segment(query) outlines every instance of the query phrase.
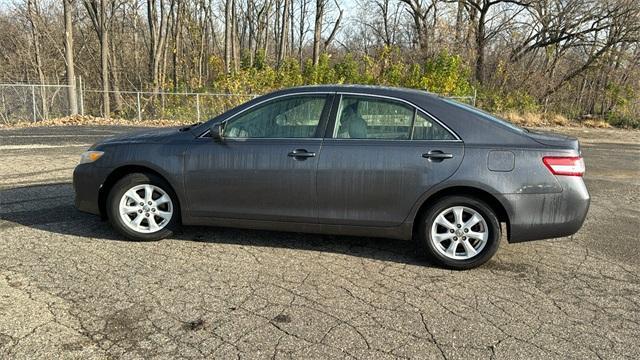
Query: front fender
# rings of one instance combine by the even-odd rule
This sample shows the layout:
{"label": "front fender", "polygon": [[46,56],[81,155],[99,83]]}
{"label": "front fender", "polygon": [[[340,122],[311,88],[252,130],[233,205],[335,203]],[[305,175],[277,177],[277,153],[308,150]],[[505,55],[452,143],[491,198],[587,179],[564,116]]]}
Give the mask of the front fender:
{"label": "front fender", "polygon": [[[167,181],[174,191],[180,204],[181,211],[184,215],[188,207],[188,203],[185,196],[184,173],[184,159],[186,146],[183,144],[121,144],[112,146],[104,146],[101,150],[105,152],[104,161],[96,162],[96,166],[109,169],[106,173],[108,174],[102,183],[101,190],[107,192],[114,183],[120,178],[128,173],[149,171],[157,174]],[[106,193],[101,195],[106,197]]]}

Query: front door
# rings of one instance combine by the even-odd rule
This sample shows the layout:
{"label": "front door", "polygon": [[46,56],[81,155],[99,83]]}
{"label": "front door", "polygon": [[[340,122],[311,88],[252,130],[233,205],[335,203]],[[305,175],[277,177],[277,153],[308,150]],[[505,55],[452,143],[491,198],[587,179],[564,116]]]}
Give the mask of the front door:
{"label": "front door", "polygon": [[224,141],[217,142],[210,138],[198,139],[186,154],[185,182],[191,216],[261,220],[317,222],[316,171],[331,98],[328,94],[290,95],[266,101],[224,121]]}
{"label": "front door", "polygon": [[390,99],[370,96],[343,95],[336,112],[334,130],[324,142],[318,172],[319,223],[380,226],[397,226],[404,222],[418,198],[430,188],[452,175],[460,164],[464,151],[463,143],[453,134],[427,115],[406,103]]}

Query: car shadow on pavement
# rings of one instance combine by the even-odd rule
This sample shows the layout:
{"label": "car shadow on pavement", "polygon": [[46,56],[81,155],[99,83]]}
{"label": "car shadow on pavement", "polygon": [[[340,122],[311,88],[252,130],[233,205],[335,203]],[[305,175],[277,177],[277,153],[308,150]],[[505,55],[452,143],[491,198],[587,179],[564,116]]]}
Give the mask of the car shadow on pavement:
{"label": "car shadow on pavement", "polygon": [[[205,243],[282,248],[335,253],[407,264],[428,265],[427,260],[416,254],[414,242],[380,238],[341,236],[312,234],[195,226],[186,226],[171,239]],[[52,183],[0,189],[0,234],[11,228],[22,226],[43,231],[92,239],[119,241],[126,241],[123,237],[116,233],[107,222],[103,221],[97,216],[78,211],[73,204],[74,195],[71,183]]]}

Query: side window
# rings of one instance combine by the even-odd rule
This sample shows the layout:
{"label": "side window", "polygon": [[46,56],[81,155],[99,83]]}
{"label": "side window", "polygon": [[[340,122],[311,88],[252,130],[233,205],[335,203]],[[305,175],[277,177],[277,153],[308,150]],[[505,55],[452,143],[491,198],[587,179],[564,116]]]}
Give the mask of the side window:
{"label": "side window", "polygon": [[309,138],[314,137],[326,102],[326,96],[312,96],[300,95],[275,100],[248,110],[244,113],[229,121],[225,126],[225,137],[232,138]]}
{"label": "side window", "polygon": [[417,113],[414,130],[413,139],[416,140],[456,140],[451,133],[439,124],[431,119],[425,116],[422,113],[418,112]]}
{"label": "side window", "polygon": [[343,96],[337,113],[336,126],[334,132],[334,138],[369,139],[383,139],[406,140],[410,138],[411,129],[414,113],[414,109],[401,103],[396,102],[383,99],[353,96]]}

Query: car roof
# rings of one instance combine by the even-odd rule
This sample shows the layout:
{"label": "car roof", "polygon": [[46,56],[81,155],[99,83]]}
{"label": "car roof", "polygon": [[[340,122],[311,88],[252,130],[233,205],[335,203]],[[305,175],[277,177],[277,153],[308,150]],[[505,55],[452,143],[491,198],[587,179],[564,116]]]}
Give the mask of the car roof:
{"label": "car roof", "polygon": [[319,85],[306,85],[287,88],[276,91],[276,93],[305,92],[336,92],[375,93],[385,93],[394,94],[398,97],[401,97],[409,95],[416,96],[416,95],[423,96],[438,97],[440,96],[424,90],[407,88],[376,85],[346,84],[321,84]]}

